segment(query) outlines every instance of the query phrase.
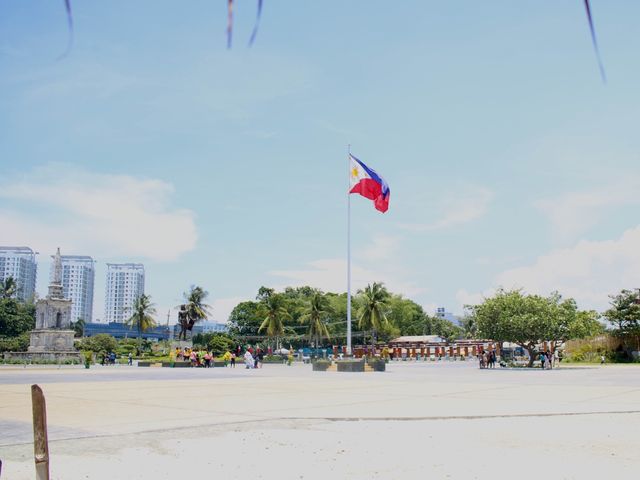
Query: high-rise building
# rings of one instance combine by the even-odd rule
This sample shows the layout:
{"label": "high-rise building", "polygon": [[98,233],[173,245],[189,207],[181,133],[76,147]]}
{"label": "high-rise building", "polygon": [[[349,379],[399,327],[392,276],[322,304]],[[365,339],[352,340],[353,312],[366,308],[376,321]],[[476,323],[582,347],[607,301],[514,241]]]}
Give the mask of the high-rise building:
{"label": "high-rise building", "polygon": [[104,320],[107,322],[124,322],[133,314],[132,309],[135,299],[144,293],[145,273],[143,265],[134,263],[116,264],[108,264],[105,293],[105,311]]}
{"label": "high-rise building", "polygon": [[22,247],[0,246],[0,280],[5,280],[12,276],[16,283],[16,290],[15,297],[23,301],[33,301],[36,287],[37,265],[35,257],[36,253],[30,247]]}
{"label": "high-rise building", "polygon": [[[81,319],[88,323],[92,321],[93,315],[93,306],[95,274],[94,261],[91,256],[83,256],[63,255],[61,258],[63,295],[65,299],[72,300],[71,321],[74,322]],[[53,276],[53,269],[50,274]]]}

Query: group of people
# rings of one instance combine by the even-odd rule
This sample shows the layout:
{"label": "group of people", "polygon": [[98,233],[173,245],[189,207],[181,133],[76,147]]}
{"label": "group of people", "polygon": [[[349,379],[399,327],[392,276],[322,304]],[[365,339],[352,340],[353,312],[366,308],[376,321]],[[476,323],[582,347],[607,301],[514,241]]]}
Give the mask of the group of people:
{"label": "group of people", "polygon": [[497,361],[497,356],[495,350],[486,351],[478,355],[479,365],[480,369],[490,368],[490,369],[494,368]]}
{"label": "group of people", "polygon": [[101,365],[115,365],[116,361],[116,353],[114,352],[102,352],[100,356],[100,360]]}
{"label": "group of people", "polygon": [[539,353],[539,359],[541,364],[541,368],[548,370],[552,369],[556,364],[559,360],[559,356],[557,350],[554,352],[548,351]]}
{"label": "group of people", "polygon": [[[248,347],[243,355],[241,347],[237,347],[233,352],[228,350],[221,356],[225,367],[235,368],[237,358],[243,358],[247,369],[254,368],[261,368],[264,360],[264,352],[259,348]],[[189,361],[192,367],[198,367],[209,368],[213,366],[214,355],[211,351],[204,349],[194,349],[187,347],[182,348],[176,347],[175,351],[170,355],[178,361]]]}

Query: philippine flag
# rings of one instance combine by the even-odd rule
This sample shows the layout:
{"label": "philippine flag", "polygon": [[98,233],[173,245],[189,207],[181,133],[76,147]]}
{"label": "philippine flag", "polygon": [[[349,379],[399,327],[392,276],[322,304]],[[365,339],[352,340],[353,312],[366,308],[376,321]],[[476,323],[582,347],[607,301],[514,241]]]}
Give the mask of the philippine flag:
{"label": "philippine flag", "polygon": [[390,194],[390,190],[385,180],[372,169],[368,167],[357,158],[350,154],[350,188],[349,193],[357,193],[373,201],[376,209],[383,213],[388,210]]}

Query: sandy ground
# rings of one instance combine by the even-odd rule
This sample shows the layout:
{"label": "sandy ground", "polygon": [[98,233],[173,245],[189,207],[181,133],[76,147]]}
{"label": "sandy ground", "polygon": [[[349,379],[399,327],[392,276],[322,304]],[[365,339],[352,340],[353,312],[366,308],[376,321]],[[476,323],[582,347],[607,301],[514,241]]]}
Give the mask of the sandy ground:
{"label": "sandy ground", "polygon": [[312,372],[309,366],[271,366],[255,371],[223,369],[150,369],[127,367],[80,369],[0,369],[0,458],[3,462],[2,479],[18,480],[34,478],[29,385],[37,382],[45,392],[48,410],[52,479],[169,479],[210,476],[227,479],[374,478],[428,477],[433,478],[602,478],[637,478],[640,467],[640,367],[567,368],[551,371],[481,371],[469,363],[417,364],[393,363],[388,372],[360,374]]}

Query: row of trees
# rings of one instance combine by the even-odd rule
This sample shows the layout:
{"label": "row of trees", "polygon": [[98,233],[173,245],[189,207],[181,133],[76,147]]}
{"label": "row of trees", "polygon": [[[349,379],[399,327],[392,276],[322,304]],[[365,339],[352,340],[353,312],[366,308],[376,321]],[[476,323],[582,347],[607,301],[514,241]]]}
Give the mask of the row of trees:
{"label": "row of trees", "polygon": [[[579,310],[573,298],[564,299],[557,291],[547,297],[525,294],[520,290],[499,290],[494,296],[484,300],[481,304],[467,307],[468,314],[463,323],[465,327],[475,329],[477,336],[499,342],[514,342],[529,352],[531,366],[540,343],[547,341],[557,348],[569,340],[590,338],[606,333],[620,339],[622,345],[626,347],[619,358],[633,359],[632,351],[640,351],[640,296],[629,290],[622,290],[619,294],[610,296],[610,308],[601,314],[593,310],[583,311]],[[604,321],[609,324],[606,330]]]}
{"label": "row of trees", "polygon": [[[568,340],[592,336],[604,331],[603,319],[609,322],[611,334],[623,339],[629,350],[640,350],[640,296],[628,289],[611,296],[611,307],[601,315],[594,311],[580,311],[573,299],[564,299],[557,292],[548,296],[528,295],[520,290],[501,290],[480,304],[468,306],[460,327],[442,318],[427,314],[420,305],[400,295],[391,293],[380,283],[374,283],[357,292],[353,300],[353,337],[363,343],[386,341],[399,335],[437,335],[451,341],[460,338],[482,338],[502,342],[513,342],[527,350],[533,359],[540,342],[547,341],[560,345]],[[310,341],[315,345],[346,343],[347,296],[305,286],[277,292],[273,288],[261,287],[254,301],[241,302],[232,311],[229,318],[230,335],[224,340],[215,340],[221,349],[233,339],[252,343],[269,338],[277,345],[280,339],[296,347]],[[16,286],[12,278],[0,282],[0,350],[24,350],[28,346],[29,332],[35,325],[35,309],[33,304],[20,302],[15,298]],[[182,338],[198,322],[208,317],[211,307],[205,303],[208,293],[199,286],[193,286],[184,295],[185,303],[179,306]],[[153,316],[156,312],[149,295],[143,295],[134,302],[128,323],[141,337],[143,332],[156,326]],[[80,319],[72,325],[79,333],[84,325]]]}
{"label": "row of trees", "polygon": [[[347,295],[321,291],[308,286],[294,288],[286,288],[282,293],[266,287],[260,287],[255,301],[240,302],[229,315],[230,334],[258,341],[267,337],[276,342],[286,338],[288,344],[295,345],[310,342],[317,346],[324,344],[345,344],[347,332]],[[447,320],[426,314],[420,305],[400,295],[391,293],[380,283],[374,283],[357,292],[353,300],[353,336],[365,342],[386,341],[400,335],[438,335],[448,339],[458,338],[464,331]]]}
{"label": "row of trees", "polygon": [[[191,289],[183,294],[186,303],[176,307],[180,309],[178,322],[181,327],[181,331],[179,337],[186,339],[186,332],[191,331],[196,323],[207,318],[209,314],[210,306],[204,303],[204,302],[209,293],[198,286],[192,286]],[[132,329],[136,329],[140,338],[145,331],[155,327],[156,323],[153,317],[156,313],[155,305],[151,301],[151,296],[147,294],[143,294],[135,299],[132,309],[132,314],[126,322]]]}

